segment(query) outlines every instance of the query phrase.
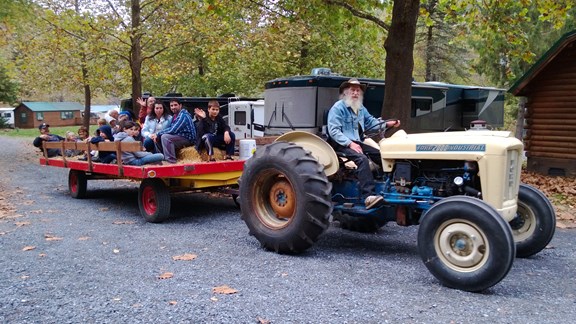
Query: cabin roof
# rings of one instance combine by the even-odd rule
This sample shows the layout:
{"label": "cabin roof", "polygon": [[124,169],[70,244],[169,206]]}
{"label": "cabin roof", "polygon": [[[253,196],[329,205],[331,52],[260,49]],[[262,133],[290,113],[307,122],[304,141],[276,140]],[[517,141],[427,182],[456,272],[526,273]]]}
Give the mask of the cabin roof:
{"label": "cabin roof", "polygon": [[532,65],[530,69],[514,83],[508,91],[516,96],[525,96],[527,87],[539,74],[543,72],[546,68],[562,51],[573,43],[576,39],[576,29],[563,35],[560,39],[556,41],[546,53],[544,53],[538,61]]}

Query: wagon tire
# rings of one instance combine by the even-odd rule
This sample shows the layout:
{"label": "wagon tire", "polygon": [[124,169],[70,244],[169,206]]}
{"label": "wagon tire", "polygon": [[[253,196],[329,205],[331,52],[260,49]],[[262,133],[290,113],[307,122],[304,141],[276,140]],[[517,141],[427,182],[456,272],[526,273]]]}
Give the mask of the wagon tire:
{"label": "wagon tire", "polygon": [[518,208],[516,216],[509,224],[510,224],[516,245],[516,256],[523,258],[536,254],[546,247],[551,240],[555,232],[556,222],[556,218],[554,209],[550,202],[542,192],[528,185],[521,184],[519,189],[518,202]]}
{"label": "wagon tire", "polygon": [[242,214],[242,218],[248,227],[251,235],[255,236],[264,248],[280,253],[294,254],[302,252],[312,246],[323,232],[328,228],[332,207],[330,198],[331,186],[323,170],[323,166],[308,152],[294,143],[276,142],[259,148],[251,158],[246,162],[240,181],[240,203]]}
{"label": "wagon tire", "polygon": [[72,168],[69,172],[68,180],[68,184],[71,197],[78,199],[82,199],[86,197],[87,189],[87,176],[85,172],[77,170],[72,170]]}
{"label": "wagon tire", "polygon": [[141,214],[147,222],[158,223],[168,218],[170,214],[171,200],[168,188],[161,179],[144,179],[141,183],[139,188],[138,197],[139,208]]}
{"label": "wagon tire", "polygon": [[418,247],[419,253],[428,270],[445,286],[466,291],[476,292],[484,290],[493,286],[502,280],[508,273],[513,263],[515,256],[515,247],[513,237],[509,226],[496,210],[486,203],[478,199],[464,196],[454,196],[445,199],[432,206],[423,216],[418,232]]}

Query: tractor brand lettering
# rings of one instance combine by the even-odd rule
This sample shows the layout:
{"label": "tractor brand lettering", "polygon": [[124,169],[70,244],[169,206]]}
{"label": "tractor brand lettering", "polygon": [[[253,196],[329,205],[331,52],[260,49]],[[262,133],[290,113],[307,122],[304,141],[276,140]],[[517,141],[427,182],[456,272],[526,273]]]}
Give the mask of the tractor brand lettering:
{"label": "tractor brand lettering", "polygon": [[483,152],[487,149],[485,144],[417,144],[416,147],[416,151],[425,152],[439,151],[448,152]]}

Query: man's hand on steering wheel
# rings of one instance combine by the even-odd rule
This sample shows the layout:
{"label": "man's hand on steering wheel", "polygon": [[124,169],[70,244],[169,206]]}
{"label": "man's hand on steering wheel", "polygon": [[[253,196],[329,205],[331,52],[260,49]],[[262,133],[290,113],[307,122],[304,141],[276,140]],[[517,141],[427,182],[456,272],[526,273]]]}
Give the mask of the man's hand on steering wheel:
{"label": "man's hand on steering wheel", "polygon": [[386,120],[381,120],[376,124],[368,128],[364,131],[364,136],[368,137],[372,137],[378,135],[382,137],[387,130],[394,127],[399,127],[401,123],[399,119],[388,119]]}

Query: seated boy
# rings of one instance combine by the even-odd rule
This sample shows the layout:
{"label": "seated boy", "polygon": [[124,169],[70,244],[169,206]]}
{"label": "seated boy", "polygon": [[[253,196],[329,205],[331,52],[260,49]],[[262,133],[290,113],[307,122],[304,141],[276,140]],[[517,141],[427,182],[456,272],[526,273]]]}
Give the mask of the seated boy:
{"label": "seated boy", "polygon": [[234,154],[235,144],[235,135],[231,130],[224,120],[222,116],[219,115],[220,107],[217,100],[211,100],[208,104],[208,117],[202,109],[198,108],[195,109],[195,114],[199,121],[196,123],[197,131],[197,139],[196,148],[199,152],[204,145],[206,147],[210,161],[216,161],[213,157],[214,154],[213,147],[224,147],[226,151],[226,159],[231,161]]}

